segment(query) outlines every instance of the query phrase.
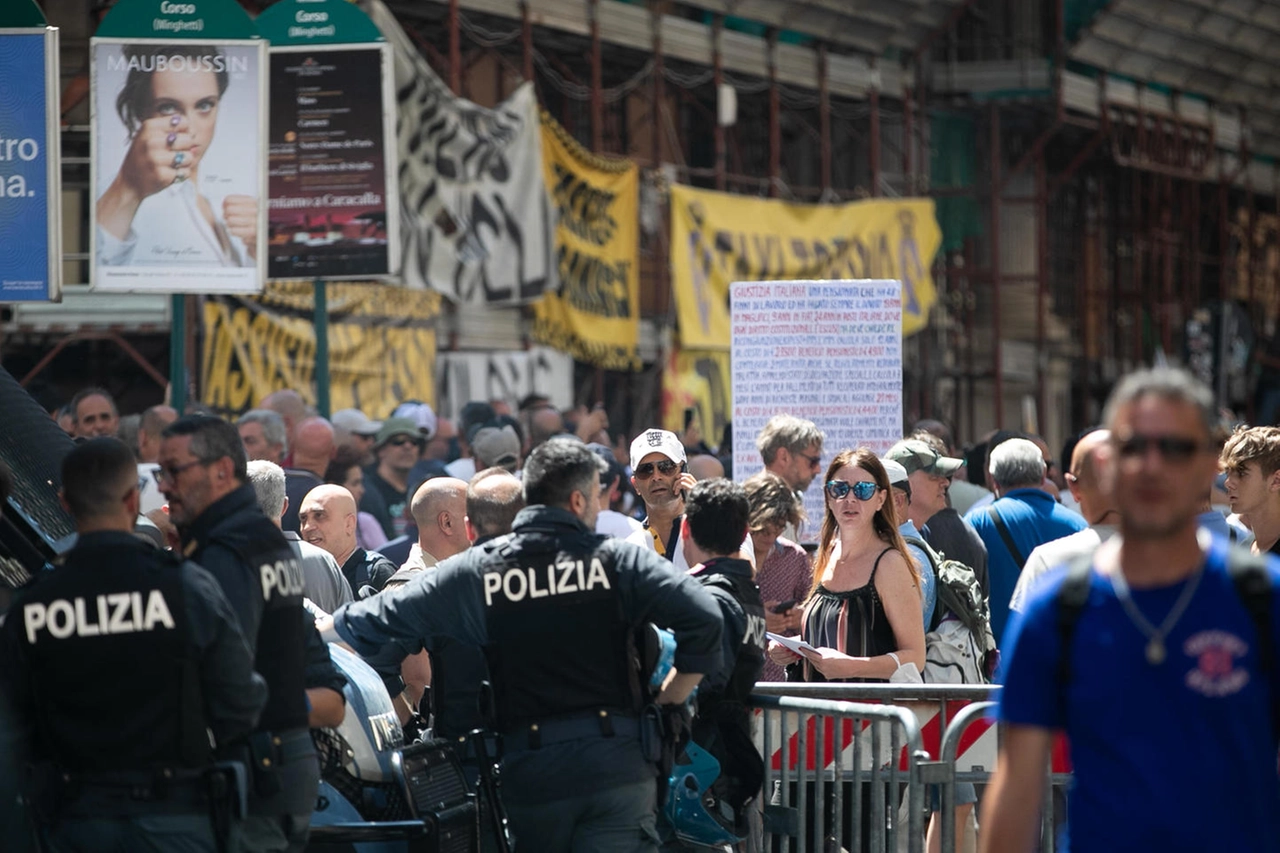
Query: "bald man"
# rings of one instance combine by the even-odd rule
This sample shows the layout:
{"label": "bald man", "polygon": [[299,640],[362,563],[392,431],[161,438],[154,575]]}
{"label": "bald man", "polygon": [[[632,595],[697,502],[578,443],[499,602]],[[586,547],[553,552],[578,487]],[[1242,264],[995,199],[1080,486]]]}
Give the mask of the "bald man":
{"label": "bald man", "polygon": [[296,426],[290,446],[293,450],[292,467],[309,471],[323,479],[328,466],[335,456],[337,449],[336,433],[332,424],[323,417],[311,416],[303,419]]}
{"label": "bald man", "polygon": [[689,457],[687,461],[690,473],[699,481],[724,477],[724,466],[716,457],[706,454],[697,454]]}
{"label": "bald man", "polygon": [[411,499],[410,510],[418,528],[419,538],[404,566],[387,582],[387,587],[392,588],[408,582],[418,572],[466,550],[470,546],[465,526],[466,513],[467,481],[450,477],[436,477],[422,484]]}
{"label": "bald man", "polygon": [[343,573],[357,598],[367,597],[381,590],[396,571],[394,564],[380,553],[359,548],[356,538],[357,510],[353,495],[343,486],[325,484],[314,488],[303,497],[298,515],[302,539],[332,554],[339,564]]}
{"label": "bald man", "polygon": [[294,444],[296,428],[300,422],[306,418],[309,413],[306,405],[299,393],[290,389],[282,389],[271,393],[262,399],[258,407],[272,410],[278,413],[284,421],[286,430],[287,445],[291,450]]}
{"label": "bald man", "polygon": [[1110,538],[1117,532],[1120,519],[1118,508],[1104,482],[1104,474],[1109,462],[1109,430],[1098,429],[1087,433],[1079,439],[1073,452],[1069,471],[1065,472],[1064,479],[1089,527],[1064,537],[1039,545],[1030,553],[1018,578],[1010,603],[1011,610],[1019,611],[1037,581],[1051,569],[1069,562],[1079,556],[1092,554],[1100,543]]}

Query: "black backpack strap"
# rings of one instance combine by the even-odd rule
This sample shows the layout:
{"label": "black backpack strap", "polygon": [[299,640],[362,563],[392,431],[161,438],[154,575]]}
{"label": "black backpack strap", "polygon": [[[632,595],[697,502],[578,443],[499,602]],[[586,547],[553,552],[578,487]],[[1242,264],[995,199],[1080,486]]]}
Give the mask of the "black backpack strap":
{"label": "black backpack strap", "polygon": [[1258,636],[1259,667],[1270,688],[1273,732],[1280,739],[1280,692],[1272,681],[1275,653],[1271,614],[1273,589],[1264,558],[1250,553],[1242,548],[1227,548],[1226,566],[1237,595],[1248,614]]}
{"label": "black backpack strap", "polygon": [[1026,559],[1015,543],[1008,528],[994,506],[990,504],[987,508],[987,513],[992,520],[1007,550],[1020,568],[1025,565]]}
{"label": "black backpack strap", "polygon": [[1072,677],[1071,666],[1071,650],[1076,627],[1089,597],[1093,557],[1092,553],[1072,560],[1068,565],[1067,573],[1057,596],[1057,624],[1059,644],[1059,656],[1056,676],[1059,706],[1065,722],[1067,708],[1066,693]]}

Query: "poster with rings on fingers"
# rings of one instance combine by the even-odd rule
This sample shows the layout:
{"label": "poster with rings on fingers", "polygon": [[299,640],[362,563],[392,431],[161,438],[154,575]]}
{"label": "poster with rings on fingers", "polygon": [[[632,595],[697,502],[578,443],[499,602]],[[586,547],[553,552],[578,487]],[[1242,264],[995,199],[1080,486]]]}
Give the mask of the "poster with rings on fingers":
{"label": "poster with rings on fingers", "polygon": [[122,0],[107,16],[91,44],[91,179],[94,203],[91,232],[91,284],[98,290],[168,293],[260,292],[266,277],[266,43],[234,0]]}

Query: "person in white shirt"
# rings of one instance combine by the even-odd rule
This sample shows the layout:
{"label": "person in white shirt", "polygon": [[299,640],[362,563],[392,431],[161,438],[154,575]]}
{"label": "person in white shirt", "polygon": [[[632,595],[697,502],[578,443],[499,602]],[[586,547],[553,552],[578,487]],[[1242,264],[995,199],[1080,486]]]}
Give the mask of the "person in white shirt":
{"label": "person in white shirt", "polygon": [[633,534],[643,533],[644,527],[638,520],[609,508],[617,497],[621,483],[621,479],[625,472],[622,466],[617,460],[611,448],[598,443],[591,443],[586,446],[601,459],[608,468],[607,473],[601,475],[601,509],[597,517],[595,529],[597,533],[617,538],[625,539]]}
{"label": "person in white shirt", "polygon": [[1063,475],[1081,513],[1090,526],[1083,530],[1037,546],[1028,556],[1011,597],[1010,609],[1019,612],[1036,582],[1051,569],[1093,552],[1099,544],[1111,538],[1118,531],[1119,510],[1111,494],[1103,488],[1110,432],[1102,428],[1086,433],[1078,440],[1072,455],[1070,469]]}

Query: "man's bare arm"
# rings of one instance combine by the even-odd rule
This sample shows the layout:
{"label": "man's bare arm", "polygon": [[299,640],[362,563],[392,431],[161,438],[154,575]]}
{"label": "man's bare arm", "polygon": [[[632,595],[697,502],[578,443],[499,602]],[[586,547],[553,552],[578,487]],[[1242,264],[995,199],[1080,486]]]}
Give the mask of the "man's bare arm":
{"label": "man's bare arm", "polygon": [[1027,726],[1005,725],[995,773],[982,802],[983,821],[979,849],[981,853],[1027,853],[1034,845],[1039,813],[1043,802],[1044,785],[1053,734],[1051,730]]}

